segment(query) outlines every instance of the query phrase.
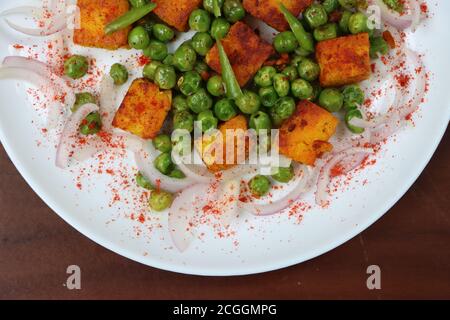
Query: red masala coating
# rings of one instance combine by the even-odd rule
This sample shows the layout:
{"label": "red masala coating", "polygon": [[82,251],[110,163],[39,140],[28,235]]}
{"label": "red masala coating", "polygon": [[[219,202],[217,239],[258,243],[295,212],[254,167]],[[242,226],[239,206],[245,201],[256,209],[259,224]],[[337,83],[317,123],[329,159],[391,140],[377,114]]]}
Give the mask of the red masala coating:
{"label": "red masala coating", "polygon": [[136,135],[144,139],[152,139],[157,136],[171,108],[171,104],[172,94],[170,90],[166,91],[161,91],[157,85],[147,79],[143,78],[134,80],[129,90],[117,112],[113,121],[113,126]]}
{"label": "red masala coating", "polygon": [[356,83],[365,80],[370,76],[371,72],[369,51],[370,47],[369,37],[368,33],[359,33],[361,34],[347,36],[319,42],[316,47],[316,57],[321,69],[320,76],[320,84],[324,87],[328,87],[339,86]]}
{"label": "red masala coating", "polygon": [[[235,73],[237,79],[241,87],[245,86],[247,83],[261,67],[273,52],[273,47],[261,39],[249,26],[242,22],[236,22],[230,29],[229,33],[222,41],[225,50]],[[215,71],[220,74],[221,72],[221,68],[218,50],[216,44],[209,52],[206,57],[207,64]]]}
{"label": "red masala coating", "polygon": [[313,3],[313,0],[244,0],[243,3],[245,10],[255,17],[263,21],[275,29],[279,31],[285,31],[289,30],[289,26],[285,19],[283,14],[279,9],[279,2],[283,3],[286,8],[293,13],[293,15],[297,17],[306,8]]}
{"label": "red masala coating", "polygon": [[157,7],[155,8],[154,13],[162,20],[171,26],[176,28],[179,32],[187,31],[189,17],[192,12],[197,9],[202,2],[202,0],[153,0],[152,2],[156,3]]}

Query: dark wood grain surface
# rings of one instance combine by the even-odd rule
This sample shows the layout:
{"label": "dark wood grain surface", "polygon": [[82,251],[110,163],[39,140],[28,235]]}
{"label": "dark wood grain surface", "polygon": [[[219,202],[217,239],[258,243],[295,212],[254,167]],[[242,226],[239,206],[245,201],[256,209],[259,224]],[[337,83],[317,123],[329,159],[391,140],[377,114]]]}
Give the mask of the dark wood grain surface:
{"label": "dark wood grain surface", "polygon": [[[1,148],[0,153],[0,299],[39,299],[44,298],[59,299],[131,299],[277,299],[414,298],[450,298],[450,134],[447,133],[437,152],[428,166],[415,184],[393,209],[369,229],[335,250],[305,263],[282,270],[259,275],[225,278],[199,277],[176,274],[147,267],[121,257],[99,246],[72,229],[45,205],[23,180]],[[82,290],[69,290],[63,286],[67,278],[66,267],[73,264],[79,265],[82,270]],[[381,290],[368,290],[366,284],[368,265],[378,265],[381,269]]]}

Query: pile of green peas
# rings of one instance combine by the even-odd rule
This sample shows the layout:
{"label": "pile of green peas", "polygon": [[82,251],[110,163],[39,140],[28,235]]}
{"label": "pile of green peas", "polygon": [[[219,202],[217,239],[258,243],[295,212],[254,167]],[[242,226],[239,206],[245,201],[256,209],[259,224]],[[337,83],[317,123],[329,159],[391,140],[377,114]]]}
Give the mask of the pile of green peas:
{"label": "pile of green peas", "polygon": [[[224,82],[221,76],[213,73],[203,59],[217,40],[226,37],[231,25],[245,17],[246,13],[240,0],[217,0],[221,15],[217,15],[213,0],[204,0],[202,7],[193,11],[189,18],[189,27],[196,32],[193,37],[179,46],[174,52],[169,52],[168,43],[175,39],[176,34],[172,28],[148,15],[136,22],[128,36],[129,47],[142,51],[152,61],[143,68],[143,76],[154,82],[163,90],[174,90],[171,116],[173,129],[194,130],[194,121],[200,121],[203,132],[217,128],[220,123],[231,119],[240,113],[246,115],[249,127],[257,131],[268,130],[279,126],[295,112],[297,100],[310,100],[331,112],[345,111],[345,121],[350,131],[361,134],[364,129],[352,126],[349,120],[363,117],[358,108],[365,100],[363,91],[356,84],[338,88],[321,88],[318,82],[320,68],[314,58],[314,43],[335,38],[339,36],[369,32],[372,57],[387,53],[389,47],[382,37],[375,35],[373,29],[368,27],[367,17],[358,11],[359,0],[323,0],[312,4],[304,12],[300,23],[302,27],[277,34],[272,44],[278,53],[290,55],[289,63],[283,66],[263,66],[255,75],[253,83],[243,90],[243,94],[234,100],[227,98]],[[184,175],[174,164],[171,158],[172,143],[170,136],[162,134],[153,139],[153,146],[161,153],[154,159],[154,167],[163,174],[176,179],[184,179]],[[269,177],[258,175],[248,182],[249,189],[254,196],[261,197],[268,193],[273,182],[288,183],[294,176],[293,167],[278,169],[277,173]],[[156,211],[164,210],[172,204],[173,196],[156,188],[139,172],[135,181],[140,187],[152,191],[149,202],[150,207]],[[73,56],[65,62],[65,74],[72,79],[79,79],[87,73],[89,64],[85,57]],[[101,129],[101,117],[94,113],[88,116],[80,130],[83,134],[94,134]],[[115,64],[111,67],[110,74],[116,85],[121,85],[128,81],[128,72],[123,65]],[[95,97],[88,93],[79,93],[73,111],[83,104],[95,102]],[[129,0],[133,8],[141,8],[148,4],[149,0]],[[399,5],[398,0],[387,0],[389,6]],[[338,20],[330,20],[331,13],[337,13]]]}

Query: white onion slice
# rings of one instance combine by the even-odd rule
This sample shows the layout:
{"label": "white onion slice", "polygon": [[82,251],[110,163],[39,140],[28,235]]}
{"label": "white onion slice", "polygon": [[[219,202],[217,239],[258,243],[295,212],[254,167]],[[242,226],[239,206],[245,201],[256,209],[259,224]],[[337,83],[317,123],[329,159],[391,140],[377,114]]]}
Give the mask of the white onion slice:
{"label": "white onion slice", "polygon": [[68,168],[70,159],[76,147],[76,140],[79,135],[79,128],[81,123],[90,113],[98,111],[98,106],[94,104],[85,104],[73,113],[69,118],[66,124],[62,133],[58,147],[56,158],[56,166],[63,169]]}
{"label": "white onion slice", "polygon": [[220,224],[224,227],[228,227],[238,216],[240,207],[239,206],[240,184],[240,180],[234,179],[236,180],[229,180],[221,183],[217,198],[217,205],[221,210],[220,214],[218,217]]}
{"label": "white onion slice", "polygon": [[114,81],[109,75],[105,75],[101,81],[100,88],[100,95],[99,99],[100,109],[100,113],[102,117],[102,121],[103,127],[105,131],[109,131],[112,129],[112,125],[113,119],[115,115],[116,110],[115,103],[116,105],[117,90],[115,90]]}
{"label": "white onion slice", "polygon": [[38,17],[42,17],[44,13],[44,9],[32,6],[21,6],[15,8],[9,9],[2,12],[0,12],[0,17],[5,17],[13,15],[24,15]]}
{"label": "white onion slice", "polygon": [[162,189],[170,192],[175,193],[185,189],[190,186],[196,183],[194,180],[188,177],[181,179],[172,178],[164,175],[156,169],[153,162],[159,153],[153,146],[151,141],[144,142],[144,148],[140,151],[135,153],[135,157],[138,168],[144,176],[148,178]]}
{"label": "white onion slice", "polygon": [[50,36],[51,35],[64,30],[67,26],[67,17],[63,15],[57,15],[59,16],[54,16],[49,26],[41,28],[32,28],[21,26],[12,22],[8,19],[5,19],[5,21],[10,28],[20,33],[31,36],[40,37]]}
{"label": "white onion slice", "polygon": [[201,208],[207,203],[206,195],[208,195],[209,189],[209,184],[196,184],[182,191],[175,199],[169,211],[168,218],[168,226],[171,237],[174,244],[180,252],[184,252],[189,246],[195,237],[195,233]]}
{"label": "white onion slice", "polygon": [[291,192],[290,192],[281,198],[275,201],[268,201],[265,203],[259,203],[254,201],[243,204],[243,208],[247,211],[255,215],[260,216],[265,216],[272,215],[278,213],[284,209],[290,207],[302,194],[306,192],[307,188],[308,181],[311,173],[311,169],[305,166],[296,164],[294,167],[295,169],[295,177],[293,183],[295,184]]}
{"label": "white onion slice", "polygon": [[[175,149],[172,152],[172,157],[174,161],[183,173],[188,177],[198,183],[204,183],[206,184],[211,183],[216,179],[215,175],[208,171],[207,167],[203,162],[200,164],[193,164],[189,163],[191,159],[190,155],[186,157],[180,156]],[[192,152],[196,152],[195,148]]]}
{"label": "white onion slice", "polygon": [[319,174],[317,185],[316,198],[316,204],[320,206],[325,207],[329,204],[329,197],[328,188],[330,183],[332,179],[331,175],[331,171],[335,166],[348,157],[353,156],[357,154],[362,154],[367,155],[373,152],[369,149],[361,148],[352,148],[341,152],[333,156],[322,168]]}
{"label": "white onion slice", "polygon": [[416,18],[416,11],[414,6],[412,5],[409,12],[402,14],[402,15],[395,11],[391,9],[381,0],[369,0],[369,4],[378,6],[380,8],[381,16],[382,20],[386,23],[398,29],[403,30],[413,26],[413,22]]}
{"label": "white onion slice", "polygon": [[50,66],[40,61],[32,59],[19,56],[9,56],[4,58],[2,65],[6,67],[23,68],[35,72],[41,76],[49,79],[53,85],[55,85],[59,92],[65,93],[64,102],[66,111],[70,109],[74,104],[76,99],[74,91],[66,82],[63,78],[59,77]]}

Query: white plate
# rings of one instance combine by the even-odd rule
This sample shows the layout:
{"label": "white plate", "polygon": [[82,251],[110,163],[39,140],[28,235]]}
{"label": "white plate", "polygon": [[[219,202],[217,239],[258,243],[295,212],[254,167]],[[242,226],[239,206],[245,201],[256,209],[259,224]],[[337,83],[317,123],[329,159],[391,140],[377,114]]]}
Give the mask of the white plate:
{"label": "white plate", "polygon": [[[302,222],[298,224],[295,219],[283,215],[261,218],[245,214],[233,225],[236,235],[230,238],[222,239],[206,233],[202,240],[195,241],[189,250],[182,254],[173,248],[166,227],[166,215],[161,215],[159,219],[161,226],[150,232],[147,228],[156,222],[143,224],[125,217],[130,212],[128,207],[120,203],[108,207],[111,197],[109,184],[113,178],[105,174],[91,177],[88,182],[84,181],[82,192],[76,188],[75,174],[57,169],[54,165],[54,146],[36,142],[44,140],[38,124],[42,121],[26,102],[23,90],[16,90],[16,83],[1,81],[0,86],[1,115],[0,120],[0,138],[12,161],[33,189],[51,208],[76,229],[99,244],[121,255],[150,266],[182,273],[202,275],[243,275],[273,270],[293,265],[320,255],[344,243],[371,225],[396,203],[418,177],[433,154],[448,124],[450,113],[449,66],[450,46],[448,40],[450,3],[446,1],[434,1],[428,1],[431,19],[427,20],[411,38],[410,44],[412,48],[425,53],[425,63],[431,73],[430,90],[426,102],[415,116],[415,126],[402,131],[384,147],[377,157],[377,163],[356,176],[345,190],[336,193],[336,198],[328,209],[313,208],[306,213]],[[0,21],[0,59],[8,54],[8,45],[29,40],[8,30],[4,23]],[[12,6],[6,1],[1,1],[0,10]]]}

